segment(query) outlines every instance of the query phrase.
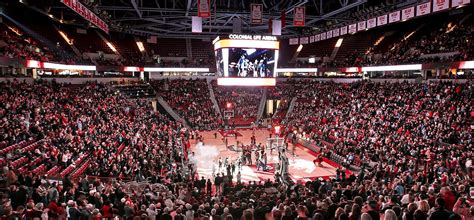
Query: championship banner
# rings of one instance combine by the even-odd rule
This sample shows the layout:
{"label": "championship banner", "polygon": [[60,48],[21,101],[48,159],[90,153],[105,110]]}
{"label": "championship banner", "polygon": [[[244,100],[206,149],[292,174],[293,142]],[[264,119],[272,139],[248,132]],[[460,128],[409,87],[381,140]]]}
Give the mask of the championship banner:
{"label": "championship banner", "polygon": [[95,16],[95,14],[92,18],[92,22],[93,24],[97,24],[98,22],[98,17]]}
{"label": "championship banner", "polygon": [[77,11],[77,6],[78,0],[71,0],[71,4],[70,7],[75,11]]}
{"label": "championship banner", "polygon": [[431,2],[426,2],[428,3],[422,3],[424,4],[417,5],[416,14],[416,16],[420,16],[425,15],[431,13]]}
{"label": "championship banner", "polygon": [[320,34],[321,38],[321,40],[326,40],[326,32]]}
{"label": "championship banner", "polygon": [[296,7],[294,8],[294,12],[293,25],[298,27],[305,26],[305,7],[303,6],[301,7]]}
{"label": "championship banner", "polygon": [[377,23],[376,18],[370,18],[372,19],[368,19],[367,22],[367,29],[369,29],[373,28],[377,26]]}
{"label": "championship banner", "polygon": [[315,36],[315,42],[317,42],[321,40],[321,36],[322,35],[318,34],[316,35]]}
{"label": "championship banner", "polygon": [[388,17],[386,14],[378,17],[377,18],[377,26],[381,26],[387,24],[388,18]]}
{"label": "championship banner", "polygon": [[251,23],[254,24],[261,24],[263,21],[263,5],[261,4],[256,4],[252,3],[251,6]]}
{"label": "championship banner", "polygon": [[85,7],[81,4],[78,4],[78,13],[83,16],[86,17],[84,16],[85,14],[85,9],[84,11]]}
{"label": "championship banner", "polygon": [[85,16],[87,20],[91,20],[91,15],[89,10],[87,9],[86,8],[85,15]]}
{"label": "championship banner", "polygon": [[350,26],[349,24],[348,33],[350,34],[354,34],[357,30],[357,24],[351,24]]}
{"label": "championship banner", "polygon": [[343,26],[345,27],[341,27],[340,30],[340,36],[345,35],[347,34],[348,26]]}
{"label": "championship banner", "polygon": [[210,0],[198,0],[198,16],[201,17],[210,17],[211,14],[210,9]]}
{"label": "championship banner", "polygon": [[415,11],[414,7],[410,7],[405,9],[404,10],[403,8],[401,17],[402,21],[403,21],[407,20],[413,17],[414,17]]}
{"label": "championship banner", "polygon": [[289,41],[289,45],[297,45],[299,42],[299,38],[290,38]]}
{"label": "championship banner", "polygon": [[362,31],[366,29],[366,21],[360,21],[359,23],[358,21],[357,27],[357,31]]}
{"label": "championship banner", "polygon": [[389,23],[393,23],[399,21],[400,19],[400,11],[395,11],[397,12],[393,12],[389,14]]}
{"label": "championship banner", "polygon": [[109,29],[108,30],[108,25],[95,14],[86,7],[80,3],[79,2],[78,0],[61,0],[61,2],[67,6],[91,23],[95,25],[102,30],[107,33],[108,33]]}
{"label": "championship banner", "polygon": [[449,8],[449,0],[433,0],[433,12],[435,12],[447,9]]}
{"label": "championship banner", "polygon": [[470,0],[452,0],[451,5],[451,7],[456,7],[462,5],[469,4],[470,2]]}
{"label": "championship banner", "polygon": [[340,29],[338,28],[336,29],[335,29],[331,32],[333,32],[333,37],[338,37],[340,34]]}
{"label": "championship banner", "polygon": [[329,39],[333,37],[332,35],[332,31],[328,31],[327,33],[326,31],[326,39]]}
{"label": "championship banner", "polygon": [[314,43],[315,41],[315,36],[313,35],[309,37],[309,43]]}
{"label": "championship banner", "polygon": [[308,37],[302,37],[299,39],[299,43],[302,44],[308,44]]}

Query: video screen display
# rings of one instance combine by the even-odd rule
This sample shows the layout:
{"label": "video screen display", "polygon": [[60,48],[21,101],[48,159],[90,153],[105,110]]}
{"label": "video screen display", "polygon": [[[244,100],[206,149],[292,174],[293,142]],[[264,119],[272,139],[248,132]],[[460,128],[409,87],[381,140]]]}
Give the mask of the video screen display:
{"label": "video screen display", "polygon": [[258,78],[275,77],[274,73],[275,57],[275,50],[269,49],[242,48],[241,48],[228,48],[229,52],[228,77],[243,77]]}
{"label": "video screen display", "polygon": [[216,60],[216,68],[218,77],[218,84],[223,85],[230,86],[234,85],[239,86],[274,86],[276,81],[279,52],[279,42],[275,36],[252,35],[238,34],[231,34],[227,37],[218,37],[213,41]]}

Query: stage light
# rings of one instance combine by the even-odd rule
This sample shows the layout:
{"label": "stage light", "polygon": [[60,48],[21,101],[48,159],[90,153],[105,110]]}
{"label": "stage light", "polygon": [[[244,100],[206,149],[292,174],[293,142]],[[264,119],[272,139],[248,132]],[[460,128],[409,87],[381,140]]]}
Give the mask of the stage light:
{"label": "stage light", "polygon": [[343,38],[339,38],[336,43],[335,48],[339,48],[341,45],[343,41]]}
{"label": "stage light", "polygon": [[140,52],[144,52],[145,50],[143,43],[141,41],[137,41],[136,43],[138,47]]}
{"label": "stage light", "polygon": [[73,45],[73,41],[70,40],[72,39],[69,39],[67,35],[62,31],[58,30],[59,33],[62,37],[69,45]]}
{"label": "stage light", "polygon": [[297,49],[297,52],[299,52],[303,49],[303,45],[301,43]]}
{"label": "stage light", "polygon": [[117,52],[116,48],[109,42],[106,42],[107,46],[114,52]]}

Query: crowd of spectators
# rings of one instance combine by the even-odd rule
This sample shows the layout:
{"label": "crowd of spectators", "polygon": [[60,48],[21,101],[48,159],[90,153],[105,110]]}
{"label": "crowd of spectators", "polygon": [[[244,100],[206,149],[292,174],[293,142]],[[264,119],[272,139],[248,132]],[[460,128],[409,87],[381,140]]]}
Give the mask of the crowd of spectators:
{"label": "crowd of spectators", "polygon": [[472,18],[469,18],[461,22],[448,21],[440,25],[436,24],[428,24],[422,25],[420,29],[417,29],[412,32],[408,32],[393,43],[386,47],[382,46],[385,40],[382,40],[380,45],[370,47],[363,50],[355,49],[342,58],[337,58],[331,61],[327,55],[319,59],[314,63],[309,63],[306,61],[298,61],[292,64],[287,64],[283,61],[279,62],[286,67],[303,67],[307,68],[320,67],[342,67],[390,65],[417,63],[442,62],[448,62],[469,60],[474,57],[473,39]]}
{"label": "crowd of spectators", "polygon": [[[116,93],[109,85],[91,84],[77,86],[38,82],[33,84],[15,82],[1,83],[0,110],[2,117],[0,142],[3,165],[2,175],[5,188],[1,194],[0,214],[2,218],[73,219],[95,219],[119,217],[126,219],[391,219],[472,219],[474,214],[474,192],[472,177],[472,136],[469,126],[472,121],[472,88],[466,84],[438,83],[425,84],[360,82],[348,84],[304,80],[291,82],[266,95],[273,97],[296,95],[298,103],[286,122],[286,128],[326,149],[350,158],[359,157],[365,162],[357,176],[338,175],[330,179],[319,179],[305,183],[253,182],[245,184],[226,181],[222,191],[216,192],[211,180],[194,179],[187,162],[186,149],[189,138],[201,138],[194,131],[185,129],[180,124],[153,110],[149,102],[142,100],[129,100]],[[160,90],[200,99],[208,95],[206,82],[171,80],[164,84],[159,81]],[[261,89],[239,90],[214,88],[223,100],[247,104],[252,96],[261,97]],[[13,163],[20,157],[26,157],[28,162],[40,158],[39,164],[26,162],[21,173]],[[42,141],[32,149],[23,148],[5,151],[11,146],[22,145]],[[46,171],[58,166],[58,172],[31,172],[41,164],[47,166]],[[80,173],[84,164],[89,165]],[[72,172],[63,172],[70,167]]]}
{"label": "crowd of spectators", "polygon": [[474,57],[474,49],[472,45],[473,38],[471,24],[467,21],[464,23],[447,22],[442,25],[437,25],[427,24],[427,27],[423,27],[419,30],[408,33],[394,43],[388,46],[386,50],[375,46],[369,48],[365,51],[354,50],[345,57],[338,60],[334,60],[326,64],[327,66],[336,67],[361,66],[390,65],[429,62],[450,62],[455,61],[468,60]]}
{"label": "crowd of spectators", "polygon": [[208,86],[206,80],[198,79],[192,80],[177,79],[173,80],[159,80],[151,81],[151,84],[159,94],[179,115],[185,119],[192,128],[199,130],[211,130],[218,129],[222,123],[220,114],[214,107],[214,105],[210,98]]}
{"label": "crowd of spectators", "polygon": [[[433,166],[437,169],[449,165],[440,157],[449,156],[458,163],[463,163],[472,156],[472,152],[465,154],[461,153],[472,146],[472,135],[469,131],[472,121],[472,89],[466,84],[453,84],[449,83],[435,84],[412,84],[406,83],[384,84],[365,83],[346,84],[316,83],[303,85],[316,89],[304,90],[298,100],[293,111],[287,121],[288,129],[295,129],[308,138],[340,155],[345,155],[348,164],[356,163],[356,159],[369,162],[372,167],[382,168],[383,163],[389,161],[383,168],[391,170],[396,169],[400,173],[417,168],[423,164]],[[391,158],[400,158],[398,161]],[[435,161],[445,162],[439,164]]]}
{"label": "crowd of spectators", "polygon": [[13,27],[8,26],[5,24],[0,24],[1,37],[0,44],[0,57],[2,56],[12,58],[30,59],[44,61],[48,61],[52,58],[52,54],[47,50],[43,48],[35,41],[27,37],[23,34],[17,29]]}
{"label": "crowd of spectators", "polygon": [[254,87],[247,88],[237,87],[233,87],[217,86],[217,82],[213,81],[212,83],[216,99],[219,105],[221,112],[227,111],[232,112],[233,110],[233,117],[228,121],[229,125],[249,125],[256,120],[259,106],[260,102],[262,98],[263,90],[262,88]]}
{"label": "crowd of spectators", "polygon": [[[382,54],[381,59],[375,59],[373,50],[369,50],[369,53],[365,54],[364,58],[357,60],[359,65],[370,65],[391,64],[408,63],[431,62],[438,62],[458,60],[468,60],[474,56],[474,49],[472,45],[473,37],[471,27],[472,26],[468,25],[449,23],[427,34],[423,34],[419,39],[412,40],[409,38],[406,40],[402,40],[390,46],[388,51]],[[424,55],[448,53],[451,52],[457,52],[456,54],[445,56],[422,57]]]}
{"label": "crowd of spectators", "polygon": [[274,121],[272,122],[277,124],[282,121],[285,117],[293,97],[297,96],[296,95],[296,89],[292,87],[293,85],[292,81],[288,81],[290,82],[282,82],[278,83],[275,87],[267,88],[267,100],[278,101],[279,101],[279,103],[275,109],[275,112],[271,116],[273,120]]}
{"label": "crowd of spectators", "polygon": [[[170,121],[167,116],[154,111],[148,101],[142,100],[130,100],[121,95],[117,95],[111,87],[100,84],[92,84],[81,87],[41,83],[31,85],[24,83],[16,82],[12,83],[2,83],[1,108],[3,124],[1,128],[2,132],[0,143],[5,146],[17,145],[23,141],[30,140],[45,141],[52,149],[46,152],[38,152],[33,149],[6,152],[3,158],[10,162],[14,157],[38,158],[43,162],[25,166],[25,170],[33,171],[37,166],[46,165],[44,172],[53,177],[63,177],[74,172],[82,164],[75,164],[78,158],[86,158],[80,162],[89,160],[90,165],[82,171],[89,175],[126,178],[134,180],[152,176],[157,174],[156,167],[164,167],[168,159],[182,157],[184,153],[183,148],[175,147],[171,150],[167,145],[186,145],[189,131],[181,127],[180,123]],[[58,172],[45,172],[56,169]]]}

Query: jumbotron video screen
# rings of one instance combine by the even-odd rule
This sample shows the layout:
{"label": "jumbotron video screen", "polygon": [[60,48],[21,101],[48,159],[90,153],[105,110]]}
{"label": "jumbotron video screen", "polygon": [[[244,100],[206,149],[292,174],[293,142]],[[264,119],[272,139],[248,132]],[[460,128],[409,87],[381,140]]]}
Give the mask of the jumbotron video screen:
{"label": "jumbotron video screen", "polygon": [[230,34],[227,38],[217,38],[213,41],[215,50],[218,79],[218,85],[241,86],[274,86],[279,53],[279,43],[275,36],[249,35]]}

